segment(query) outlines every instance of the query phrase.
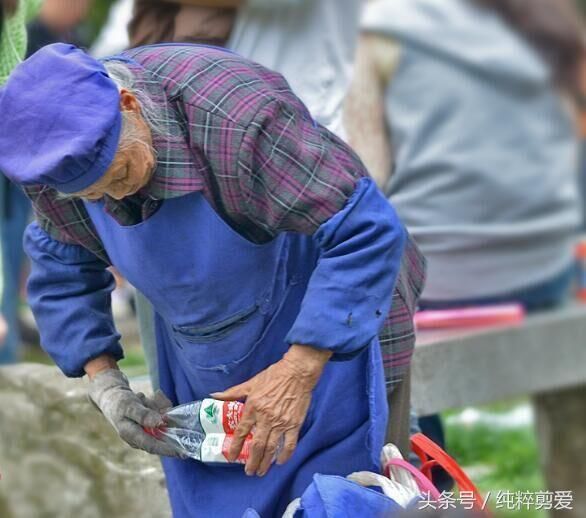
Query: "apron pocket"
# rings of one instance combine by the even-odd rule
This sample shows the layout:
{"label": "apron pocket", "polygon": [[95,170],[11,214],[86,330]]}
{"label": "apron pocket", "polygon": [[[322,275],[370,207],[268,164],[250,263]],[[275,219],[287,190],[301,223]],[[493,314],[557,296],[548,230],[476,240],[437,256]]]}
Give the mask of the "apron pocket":
{"label": "apron pocket", "polygon": [[212,324],[196,326],[173,326],[173,331],[182,337],[186,341],[196,343],[202,343],[218,341],[239,327],[244,325],[259,309],[259,305],[256,304],[251,307],[241,311],[227,318]]}
{"label": "apron pocket", "polygon": [[[172,326],[174,340],[181,350],[180,354],[190,366],[200,371],[213,371],[223,374],[233,374],[244,381],[280,359],[288,347],[285,341],[285,337],[291,326],[297,311],[289,318],[283,318],[284,309],[287,307],[292,285],[289,285],[285,290],[276,309],[267,315],[258,304],[212,324],[197,326]],[[255,350],[270,342],[270,348],[263,348],[261,358],[254,355]]]}

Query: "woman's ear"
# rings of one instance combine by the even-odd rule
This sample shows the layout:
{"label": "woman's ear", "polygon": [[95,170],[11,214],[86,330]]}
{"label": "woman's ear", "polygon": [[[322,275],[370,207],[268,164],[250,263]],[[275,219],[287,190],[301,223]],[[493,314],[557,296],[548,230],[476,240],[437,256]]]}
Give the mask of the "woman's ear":
{"label": "woman's ear", "polygon": [[131,92],[125,89],[121,89],[120,94],[120,111],[129,111],[137,113],[141,113],[140,105],[135,95]]}

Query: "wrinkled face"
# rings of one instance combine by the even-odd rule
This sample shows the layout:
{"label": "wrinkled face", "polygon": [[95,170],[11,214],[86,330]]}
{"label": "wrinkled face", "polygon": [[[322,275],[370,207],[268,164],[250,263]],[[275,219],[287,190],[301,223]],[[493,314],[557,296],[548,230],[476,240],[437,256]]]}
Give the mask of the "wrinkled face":
{"label": "wrinkled face", "polygon": [[135,193],[146,185],[151,179],[155,166],[155,158],[152,149],[148,146],[141,142],[133,142],[122,150],[118,151],[110,167],[101,179],[86,189],[75,194],[75,195],[88,200],[98,200],[107,195],[115,199],[120,200]]}
{"label": "wrinkled face", "polygon": [[[120,200],[135,193],[148,184],[155,169],[156,160],[152,145],[152,137],[149,127],[140,114],[140,110],[132,100],[133,96],[124,90],[121,95],[121,109],[127,112],[125,124],[133,124],[132,137],[128,142],[124,142],[122,146],[117,152],[111,165],[103,176],[95,183],[82,191],[76,192],[74,196],[93,201],[98,200],[107,195],[115,199]],[[125,101],[125,95],[131,96],[130,100],[126,99],[127,105]]]}

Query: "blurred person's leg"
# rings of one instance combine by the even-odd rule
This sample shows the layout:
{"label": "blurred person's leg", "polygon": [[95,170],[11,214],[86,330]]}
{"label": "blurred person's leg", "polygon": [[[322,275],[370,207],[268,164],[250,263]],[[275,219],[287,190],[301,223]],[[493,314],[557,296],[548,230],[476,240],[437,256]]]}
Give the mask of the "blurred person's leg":
{"label": "blurred person's leg", "polygon": [[[426,416],[418,418],[418,424],[421,431],[424,435],[433,441],[443,449],[446,449],[446,440],[444,427],[439,413],[434,415]],[[441,467],[436,466],[432,468],[432,474],[433,482],[439,491],[449,491],[454,487],[454,482],[451,476]]]}
{"label": "blurred person's leg", "polygon": [[2,264],[3,290],[1,305],[1,312],[5,319],[8,328],[6,338],[0,352],[0,364],[12,363],[18,361],[20,344],[21,341],[18,322],[18,314],[20,303],[20,284],[24,254],[22,243],[23,234],[30,214],[30,203],[20,189],[3,178],[0,196],[0,218],[0,234],[2,242]]}
{"label": "blurred person's leg", "polygon": [[410,418],[411,376],[410,369],[405,375],[402,381],[397,384],[392,391],[388,391],[387,397],[389,408],[389,419],[387,431],[386,442],[396,445],[405,459],[408,459],[410,455],[410,446],[409,439],[411,431],[410,426],[411,421]]}

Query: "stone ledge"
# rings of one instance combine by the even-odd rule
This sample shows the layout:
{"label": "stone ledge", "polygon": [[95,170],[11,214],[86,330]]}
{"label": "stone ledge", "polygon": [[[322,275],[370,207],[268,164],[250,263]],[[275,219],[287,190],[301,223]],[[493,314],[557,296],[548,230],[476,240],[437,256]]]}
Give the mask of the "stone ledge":
{"label": "stone ledge", "polygon": [[418,334],[412,369],[412,405],[420,415],[428,415],[449,409],[559,390],[586,384],[586,348],[583,343],[586,332],[586,305],[575,305],[530,316],[521,325],[482,329],[466,329],[437,332],[422,332]]}
{"label": "stone ledge", "polygon": [[[14,366],[0,368],[0,505],[0,516],[4,518],[43,517],[55,517],[100,518],[106,516],[163,518],[171,515],[163,474],[158,458],[130,448],[117,437],[116,433],[87,399],[87,381],[77,379],[67,379],[54,367],[35,364],[21,364]],[[150,392],[147,380],[134,385],[135,389]]]}

